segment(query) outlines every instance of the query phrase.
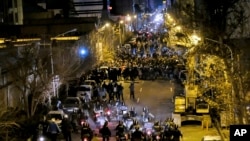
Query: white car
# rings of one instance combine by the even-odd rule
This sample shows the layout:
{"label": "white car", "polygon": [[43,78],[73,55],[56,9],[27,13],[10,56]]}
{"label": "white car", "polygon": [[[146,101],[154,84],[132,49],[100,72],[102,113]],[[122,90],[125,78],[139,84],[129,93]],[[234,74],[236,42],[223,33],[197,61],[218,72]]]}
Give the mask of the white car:
{"label": "white car", "polygon": [[49,111],[49,112],[46,117],[46,120],[50,122],[51,120],[52,122],[53,117],[55,119],[55,123],[60,127],[61,127],[61,123],[63,118],[65,114],[62,110],[58,110],[56,111]]}
{"label": "white car", "polygon": [[95,80],[85,80],[84,83],[84,85],[91,85],[92,87],[97,86],[97,84]]}

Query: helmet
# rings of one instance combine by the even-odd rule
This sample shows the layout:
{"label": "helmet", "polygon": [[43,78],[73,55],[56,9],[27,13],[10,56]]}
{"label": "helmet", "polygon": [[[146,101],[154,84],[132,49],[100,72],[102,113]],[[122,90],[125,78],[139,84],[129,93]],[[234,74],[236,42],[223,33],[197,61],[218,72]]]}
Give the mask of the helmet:
{"label": "helmet", "polygon": [[135,126],[135,130],[139,130],[139,126]]}
{"label": "helmet", "polygon": [[105,121],[104,126],[107,126],[108,125],[108,121]]}
{"label": "helmet", "polygon": [[123,124],[123,120],[122,122],[120,119],[119,124]]}
{"label": "helmet", "polygon": [[154,123],[155,125],[159,125],[159,121],[155,121]]}

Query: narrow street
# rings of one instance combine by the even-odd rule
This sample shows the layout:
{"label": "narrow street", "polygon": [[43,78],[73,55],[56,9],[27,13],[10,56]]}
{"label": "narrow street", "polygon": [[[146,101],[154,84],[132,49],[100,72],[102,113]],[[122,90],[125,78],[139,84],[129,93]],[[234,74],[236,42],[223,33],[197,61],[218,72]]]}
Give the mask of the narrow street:
{"label": "narrow street", "polygon": [[[143,107],[148,107],[150,112],[154,115],[156,120],[164,120],[168,117],[171,117],[172,112],[173,108],[172,98],[174,95],[175,91],[180,91],[180,86],[179,86],[172,82],[164,80],[148,81],[143,81],[139,80],[141,81],[136,81],[135,86],[136,91],[135,92],[135,96],[140,99],[138,104],[137,101],[134,101],[129,99],[129,86],[130,82],[128,81],[122,82],[124,87],[124,96],[126,105],[128,105],[129,109],[131,106],[135,107],[138,113],[141,113]],[[183,134],[183,140],[186,141],[201,141],[202,137],[206,135],[217,135],[217,131],[213,128],[209,129],[208,131],[204,129],[205,130],[202,129],[200,125],[185,125],[180,128]],[[113,122],[111,122],[109,127],[113,130],[112,134],[114,135],[115,134],[114,129],[117,123]],[[80,137],[80,134],[74,134],[73,137],[73,141],[79,141]],[[93,129],[94,125],[93,121],[89,121],[92,127]],[[101,137],[97,137],[98,140],[101,140]],[[115,140],[114,136],[111,140]],[[96,130],[96,133],[98,133],[98,130]]]}

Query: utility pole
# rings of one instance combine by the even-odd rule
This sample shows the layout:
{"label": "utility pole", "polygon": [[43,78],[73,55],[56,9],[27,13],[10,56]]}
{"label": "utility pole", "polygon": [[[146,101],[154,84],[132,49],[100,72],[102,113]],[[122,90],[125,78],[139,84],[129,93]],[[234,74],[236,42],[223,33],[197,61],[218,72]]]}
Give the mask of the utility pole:
{"label": "utility pole", "polygon": [[[58,93],[56,89],[56,85],[55,83],[56,79],[54,69],[54,65],[53,52],[53,48],[52,50],[53,46],[52,48],[53,41],[54,40],[50,39],[50,52],[51,66],[52,81],[53,95],[54,96],[58,98]],[[67,31],[61,34],[59,34],[51,38],[53,38],[63,36],[67,34],[72,32],[76,32],[77,30],[75,27],[74,29]]]}

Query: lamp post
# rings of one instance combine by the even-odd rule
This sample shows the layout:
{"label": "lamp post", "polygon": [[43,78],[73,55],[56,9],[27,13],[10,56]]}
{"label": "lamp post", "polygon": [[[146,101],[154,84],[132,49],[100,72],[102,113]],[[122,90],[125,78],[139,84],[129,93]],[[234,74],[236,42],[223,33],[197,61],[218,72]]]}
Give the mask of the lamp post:
{"label": "lamp post", "polygon": [[[51,68],[52,78],[53,76],[52,80],[53,94],[55,96],[58,98],[58,94],[56,90],[55,81],[56,79],[54,75],[55,74],[54,71],[54,64],[53,53],[52,46],[53,40],[50,40],[50,54],[51,64]],[[75,27],[74,29],[67,31],[63,33],[59,34],[55,36],[54,35],[54,39],[56,37],[64,36],[64,35],[72,32],[76,32],[77,30]]]}
{"label": "lamp post", "polygon": [[131,16],[129,15],[127,15],[126,18],[128,30],[131,31],[130,29],[131,27],[130,28],[131,24]]}
{"label": "lamp post", "polygon": [[[122,44],[122,42],[124,30],[125,29],[121,28],[121,25],[125,22],[122,20],[120,21],[119,22],[119,37],[120,47]],[[124,27],[123,25],[122,27]]]}

